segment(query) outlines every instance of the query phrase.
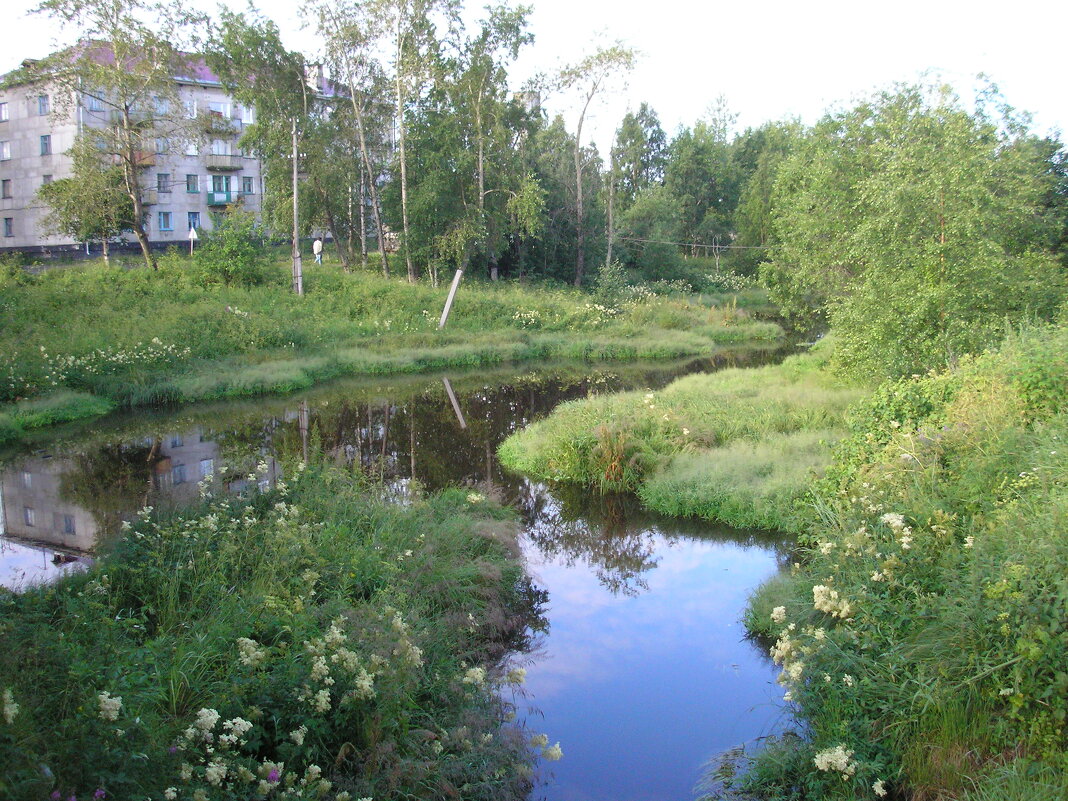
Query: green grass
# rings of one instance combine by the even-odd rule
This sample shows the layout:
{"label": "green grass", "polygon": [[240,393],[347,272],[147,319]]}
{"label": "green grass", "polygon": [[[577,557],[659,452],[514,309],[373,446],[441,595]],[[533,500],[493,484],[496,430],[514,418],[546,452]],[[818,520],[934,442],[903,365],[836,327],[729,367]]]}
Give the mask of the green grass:
{"label": "green grass", "polygon": [[[742,309],[677,297],[648,297],[608,307],[596,303],[591,295],[573,289],[467,282],[462,286],[445,331],[436,330],[447,289],[325,267],[308,271],[306,296],[300,299],[289,292],[286,269],[277,263],[270,267],[266,285],[247,287],[201,286],[180,259],[167,258],[159,272],[88,265],[0,279],[0,404],[36,397],[57,387],[84,393],[122,407],[297,391],[338,376],[415,372],[546,359],[627,360],[703,355],[739,343],[763,346],[781,341],[782,331],[776,324],[754,320]],[[12,414],[9,404],[0,413]]]}
{"label": "green grass", "polygon": [[63,390],[34,399],[7,405],[0,413],[0,445],[13,441],[28,431],[80,419],[106,414],[114,408],[114,403],[102,398],[96,397],[83,392]]}
{"label": "green grass", "polygon": [[[817,352],[790,357],[782,364],[683,377],[656,393],[633,392],[592,398],[560,405],[551,416],[511,436],[500,448],[501,461],[511,469],[540,479],[572,482],[611,491],[635,491],[650,507],[670,513],[792,531],[797,531],[796,503],[810,482],[811,474],[829,462],[830,449],[820,443],[845,433],[844,410],[863,393],[859,388],[841,385],[826,371],[825,348]],[[776,465],[776,452],[786,447],[796,459],[790,466]],[[722,479],[729,481],[720,492],[705,492]]]}
{"label": "green grass", "polygon": [[[458,490],[395,507],[370,500],[368,490],[347,473],[310,467],[299,479],[291,469],[290,488],[211,502],[179,516],[142,514],[88,573],[72,575],[53,586],[0,595],[4,648],[0,656],[0,688],[5,689],[6,718],[0,721],[0,796],[13,801],[45,798],[55,791],[84,799],[103,789],[109,798],[163,798],[165,788],[178,787],[181,798],[248,798],[271,768],[265,762],[286,763],[273,797],[293,799],[306,778],[305,796],[333,799],[340,790],[358,797],[516,799],[528,796],[534,757],[522,728],[503,725],[513,698],[504,676],[506,655],[526,646],[528,627],[539,628],[538,596],[523,576],[511,514]],[[252,724],[240,743],[224,743],[224,722],[240,718]],[[121,698],[121,708],[109,717],[99,695]],[[212,761],[228,768],[221,785],[207,775]],[[217,710],[218,721],[196,729],[204,710]],[[475,665],[487,672],[485,681],[469,672]],[[333,790],[314,778],[316,765]]]}
{"label": "green grass", "polygon": [[[1001,801],[1029,798],[1065,798],[1068,760],[1068,448],[1068,328],[1060,326],[1012,336],[999,351],[963,361],[955,370],[886,384],[852,412],[850,435],[840,444],[826,478],[817,486],[800,565],[757,591],[745,618],[750,631],[778,643],[786,684],[811,737],[791,740],[796,758],[758,767],[752,786],[762,798],[796,797],[772,788],[805,786],[808,797],[835,799],[875,798],[870,786],[876,781],[919,798]],[[815,753],[840,745],[853,752],[854,775],[813,770]],[[820,584],[839,595],[816,608]]]}
{"label": "green grass", "polygon": [[843,433],[839,428],[767,435],[757,440],[738,440],[722,447],[676,456],[639,486],[638,494],[644,506],[660,513],[678,517],[695,517],[721,521],[736,527],[798,531],[807,517],[803,504],[813,477],[818,476],[829,462],[831,445]]}

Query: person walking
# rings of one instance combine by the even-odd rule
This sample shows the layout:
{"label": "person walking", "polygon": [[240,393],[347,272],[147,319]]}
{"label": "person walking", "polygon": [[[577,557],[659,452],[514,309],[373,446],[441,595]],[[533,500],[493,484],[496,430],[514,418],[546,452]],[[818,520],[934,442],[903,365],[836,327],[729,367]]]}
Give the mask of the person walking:
{"label": "person walking", "polygon": [[313,252],[316,264],[322,264],[322,259],[323,243],[321,239],[317,237],[314,241],[313,246]]}

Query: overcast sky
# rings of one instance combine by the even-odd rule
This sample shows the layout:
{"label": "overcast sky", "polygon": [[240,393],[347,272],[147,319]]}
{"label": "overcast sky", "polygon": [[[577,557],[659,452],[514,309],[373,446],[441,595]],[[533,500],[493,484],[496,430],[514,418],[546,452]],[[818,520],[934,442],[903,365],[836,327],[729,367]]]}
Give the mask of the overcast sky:
{"label": "overcast sky", "polygon": [[[692,125],[721,94],[738,117],[739,129],[795,115],[810,124],[828,109],[896,82],[916,80],[923,72],[936,72],[969,97],[977,74],[988,74],[1014,107],[1032,112],[1039,132],[1068,131],[1068,96],[1064,82],[1064,32],[1068,26],[1068,3],[1064,0],[1020,0],[1014,3],[975,0],[896,0],[892,3],[863,0],[828,0],[707,3],[696,0],[534,0],[530,28],[536,38],[513,71],[517,84],[527,76],[579,58],[600,42],[622,41],[641,52],[641,59],[628,80],[594,109],[590,135],[604,152],[622,115],[645,100],[653,106],[670,136],[681,125]],[[36,4],[27,0],[5,0],[8,11],[0,41],[0,71],[11,69],[26,57],[39,56],[71,38],[45,17],[24,14]],[[259,0],[257,7],[279,24],[289,47],[314,55],[315,36],[302,28],[296,0]],[[194,0],[189,4],[210,12],[217,4],[208,0]],[[468,2],[473,19],[485,2]],[[246,3],[232,0],[226,4],[241,10]]]}

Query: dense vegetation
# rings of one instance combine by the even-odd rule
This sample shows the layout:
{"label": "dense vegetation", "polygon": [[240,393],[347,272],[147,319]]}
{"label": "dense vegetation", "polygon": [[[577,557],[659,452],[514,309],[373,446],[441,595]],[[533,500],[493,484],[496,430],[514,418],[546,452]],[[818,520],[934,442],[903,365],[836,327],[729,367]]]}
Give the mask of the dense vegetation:
{"label": "dense vegetation", "polygon": [[539,600],[516,557],[515,523],[478,495],[455,491],[400,507],[370,500],[367,487],[347,473],[298,465],[290,469],[289,486],[258,493],[254,474],[242,496],[205,500],[202,508],[160,518],[145,509],[92,570],[22,594],[2,593],[3,722],[0,726],[0,796],[16,801],[49,797],[166,798],[523,798],[530,789],[536,753],[558,758],[555,748],[530,749],[530,736],[515,724],[504,725],[523,671],[507,660],[539,625]]}
{"label": "dense vegetation", "polygon": [[784,737],[758,756],[742,783],[770,798],[866,798],[900,787],[918,798],[1002,799],[1064,798],[1068,793],[1068,584],[1068,450],[1068,327],[1012,335],[999,351],[963,361],[957,370],[889,382],[853,411],[849,436],[838,446],[833,468],[815,490],[803,560],[793,570],[764,586],[752,601],[746,625],[772,643],[772,655],[783,668],[782,682],[806,722],[807,738]]}

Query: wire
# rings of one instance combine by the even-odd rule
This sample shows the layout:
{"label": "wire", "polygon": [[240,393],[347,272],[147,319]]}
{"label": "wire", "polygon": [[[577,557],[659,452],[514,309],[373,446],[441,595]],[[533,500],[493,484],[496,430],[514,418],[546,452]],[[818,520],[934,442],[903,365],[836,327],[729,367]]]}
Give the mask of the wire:
{"label": "wire", "polygon": [[675,242],[660,240],[655,240],[632,237],[614,236],[613,239],[617,241],[625,241],[656,244],[663,244],[681,247],[701,248],[722,250],[731,249],[771,249],[771,246],[749,246],[697,243]]}

